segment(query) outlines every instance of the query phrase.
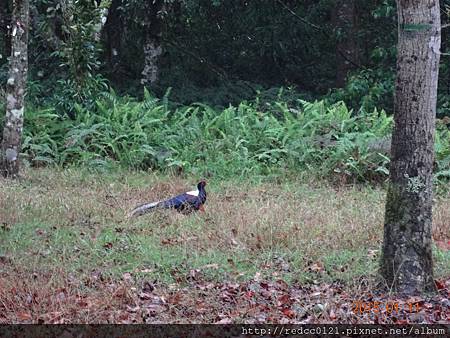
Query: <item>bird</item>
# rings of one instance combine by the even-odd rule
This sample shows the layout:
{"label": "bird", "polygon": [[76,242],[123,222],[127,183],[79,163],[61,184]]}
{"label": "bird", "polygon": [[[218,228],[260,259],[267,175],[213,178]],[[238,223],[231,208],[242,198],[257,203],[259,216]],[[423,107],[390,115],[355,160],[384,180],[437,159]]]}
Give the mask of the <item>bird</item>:
{"label": "bird", "polygon": [[140,205],[135,208],[129,213],[129,217],[141,216],[156,209],[174,209],[182,213],[187,214],[193,211],[205,211],[203,205],[205,204],[207,195],[205,190],[206,182],[205,180],[201,180],[197,185],[197,190],[189,191],[166,200],[153,202]]}

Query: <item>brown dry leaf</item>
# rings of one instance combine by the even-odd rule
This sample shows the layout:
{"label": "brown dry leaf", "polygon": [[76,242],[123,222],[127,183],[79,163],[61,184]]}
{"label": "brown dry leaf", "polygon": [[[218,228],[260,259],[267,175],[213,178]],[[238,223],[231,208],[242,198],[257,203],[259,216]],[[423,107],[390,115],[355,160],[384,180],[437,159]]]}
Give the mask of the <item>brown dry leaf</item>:
{"label": "brown dry leaf", "polygon": [[202,314],[207,312],[208,310],[207,306],[201,301],[197,301],[196,306],[196,312]]}
{"label": "brown dry leaf", "polygon": [[286,317],[291,318],[291,319],[295,317],[295,312],[292,310],[288,308],[284,309],[283,308],[282,312]]}
{"label": "brown dry leaf", "polygon": [[139,298],[142,300],[148,300],[153,299],[153,298],[152,294],[146,292],[142,292],[139,294]]}
{"label": "brown dry leaf", "polygon": [[281,289],[283,290],[287,290],[289,288],[288,284],[283,280],[279,279],[276,282],[277,286]]}
{"label": "brown dry leaf", "polygon": [[135,313],[140,310],[140,307],[138,306],[132,307],[128,305],[126,307],[128,312]]}
{"label": "brown dry leaf", "polygon": [[290,297],[289,294],[285,294],[279,297],[278,298],[277,306],[282,307],[280,306],[284,306],[288,304],[291,304],[292,302]]}
{"label": "brown dry leaf", "polygon": [[437,289],[440,290],[445,289],[446,287],[446,286],[443,281],[437,280],[435,280],[435,284]]}
{"label": "brown dry leaf", "polygon": [[146,305],[145,306],[145,311],[148,315],[153,316],[160,313],[165,311],[165,307],[159,304],[148,304]]}
{"label": "brown dry leaf", "polygon": [[226,318],[228,317],[224,318],[214,323],[215,324],[232,324],[233,322],[234,321],[230,318]]}
{"label": "brown dry leaf", "polygon": [[170,304],[175,305],[179,304],[182,298],[182,296],[180,292],[178,292],[176,293],[172,296],[168,298],[168,303]]}
{"label": "brown dry leaf", "polygon": [[25,312],[20,312],[16,314],[17,318],[21,321],[28,321],[32,319],[32,317],[29,313]]}
{"label": "brown dry leaf", "polygon": [[83,307],[87,307],[89,306],[88,302],[84,299],[82,298],[78,298],[78,301],[77,299],[76,304],[80,307],[85,308]]}
{"label": "brown dry leaf", "polygon": [[161,244],[166,245],[167,245],[171,244],[172,240],[170,238],[168,239],[163,239],[161,240]]}
{"label": "brown dry leaf", "polygon": [[312,271],[316,272],[320,272],[324,271],[324,268],[322,263],[321,262],[317,262],[309,266],[309,269]]}
{"label": "brown dry leaf", "polygon": [[155,288],[154,284],[148,281],[145,281],[143,285],[142,291],[145,293],[149,293],[153,292]]}
{"label": "brown dry leaf", "polygon": [[332,309],[331,308],[329,316],[331,320],[335,320],[337,317],[335,311]]}

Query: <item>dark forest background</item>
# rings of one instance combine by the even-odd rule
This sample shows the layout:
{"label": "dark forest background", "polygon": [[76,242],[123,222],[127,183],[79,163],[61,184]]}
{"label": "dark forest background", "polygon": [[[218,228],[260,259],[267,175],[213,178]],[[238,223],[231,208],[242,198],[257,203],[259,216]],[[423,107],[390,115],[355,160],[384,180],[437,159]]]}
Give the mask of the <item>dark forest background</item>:
{"label": "dark forest background", "polygon": [[[146,36],[151,33],[159,38],[163,52],[159,59],[160,73],[159,82],[151,89],[160,97],[171,87],[171,99],[184,104],[200,101],[219,106],[224,106],[254,97],[258,91],[266,91],[268,96],[280,87],[291,88],[304,98],[317,98],[325,96],[331,100],[343,100],[353,108],[372,108],[376,106],[391,111],[396,50],[396,15],[395,2],[391,0],[361,1],[290,1],[286,0],[232,1],[209,0],[183,1],[168,0],[164,1],[121,0],[103,1],[77,0],[72,1],[50,0],[32,0],[31,5],[30,67],[31,97],[43,100],[60,95],[65,96],[67,90],[77,90],[76,86],[95,86],[106,81],[118,92],[138,96],[143,94],[141,84]],[[1,83],[6,81],[8,46],[7,18],[11,10],[7,1],[2,1],[0,45]],[[439,114],[448,114],[448,96],[450,92],[450,73],[445,56],[441,66],[440,97]],[[442,52],[446,53],[450,29],[444,29]],[[441,1],[444,21],[450,1]]]}

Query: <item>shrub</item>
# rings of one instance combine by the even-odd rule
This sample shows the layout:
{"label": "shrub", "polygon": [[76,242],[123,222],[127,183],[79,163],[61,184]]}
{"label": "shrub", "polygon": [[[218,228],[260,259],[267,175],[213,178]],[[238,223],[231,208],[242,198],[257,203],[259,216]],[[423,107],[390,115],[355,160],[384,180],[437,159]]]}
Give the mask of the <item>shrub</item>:
{"label": "shrub", "polygon": [[[26,160],[34,165],[53,164],[64,166],[75,164],[103,168],[118,165],[134,169],[169,170],[183,171],[201,175],[238,176],[279,174],[284,172],[309,171],[321,177],[335,177],[345,181],[384,180],[388,175],[390,136],[393,120],[383,111],[374,110],[368,113],[363,110],[356,116],[343,102],[328,104],[324,101],[308,102],[303,100],[270,102],[257,100],[218,110],[199,103],[176,108],[170,107],[167,95],[159,100],[146,91],[142,102],[129,97],[119,97],[112,91],[100,95],[93,105],[83,106],[75,104],[75,120],[60,115],[53,109],[29,109],[26,113],[26,120],[23,150]],[[438,179],[447,177],[450,162],[448,129],[440,125],[436,139]]]}

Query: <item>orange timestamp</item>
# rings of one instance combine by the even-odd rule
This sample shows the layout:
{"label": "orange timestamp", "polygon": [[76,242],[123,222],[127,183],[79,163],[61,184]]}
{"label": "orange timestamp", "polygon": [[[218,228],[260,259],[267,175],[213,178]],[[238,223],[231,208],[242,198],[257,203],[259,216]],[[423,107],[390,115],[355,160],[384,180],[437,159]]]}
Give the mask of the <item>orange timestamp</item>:
{"label": "orange timestamp", "polygon": [[356,314],[361,315],[365,313],[369,313],[378,314],[384,313],[388,315],[393,314],[397,314],[400,312],[414,313],[418,313],[421,309],[420,302],[406,302],[384,301],[385,302],[377,301],[359,301],[353,301],[352,306],[352,312]]}

